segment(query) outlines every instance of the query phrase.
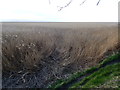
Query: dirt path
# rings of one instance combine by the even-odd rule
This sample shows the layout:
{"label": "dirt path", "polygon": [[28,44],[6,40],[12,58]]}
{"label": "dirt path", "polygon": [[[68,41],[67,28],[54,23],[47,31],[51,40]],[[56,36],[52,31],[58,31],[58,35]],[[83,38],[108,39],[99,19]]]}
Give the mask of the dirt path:
{"label": "dirt path", "polygon": [[[107,65],[111,65],[116,63],[120,63],[120,59],[116,59],[118,60],[114,60],[107,63],[101,66],[90,73],[85,74],[85,75],[75,79],[69,83],[66,84],[60,87],[59,90],[62,90],[63,88],[67,88],[66,89],[73,85],[74,84],[81,81],[81,80],[95,72],[102,68],[106,67]],[[84,82],[83,86],[85,84]]]}

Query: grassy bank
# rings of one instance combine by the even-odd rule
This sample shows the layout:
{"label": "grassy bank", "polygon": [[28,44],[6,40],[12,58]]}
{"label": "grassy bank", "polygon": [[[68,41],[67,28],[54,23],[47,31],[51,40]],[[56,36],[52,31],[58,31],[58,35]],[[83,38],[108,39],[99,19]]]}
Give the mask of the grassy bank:
{"label": "grassy bank", "polygon": [[[53,89],[58,88],[60,88],[65,85],[70,83],[76,79],[81,77],[87,74],[94,73],[92,74],[91,75],[86,77],[82,80],[80,82],[76,83],[69,87],[71,88],[75,88],[80,87],[80,85],[84,88],[89,87],[87,88],[95,86],[97,87],[97,85],[104,83],[111,78],[116,76],[119,75],[120,69],[118,69],[119,63],[117,64],[108,66],[104,68],[104,66],[108,64],[108,65],[113,62],[114,64],[114,61],[120,59],[120,53],[116,54],[114,54],[111,56],[103,60],[100,64],[95,67],[93,67],[87,70],[82,72],[78,72],[72,75],[72,76],[65,80],[59,80],[59,82],[55,83],[48,88],[55,88]],[[102,68],[99,70],[97,69]],[[81,85],[86,84],[83,86]],[[99,71],[96,71],[97,70]],[[95,71],[97,72],[94,72]]]}

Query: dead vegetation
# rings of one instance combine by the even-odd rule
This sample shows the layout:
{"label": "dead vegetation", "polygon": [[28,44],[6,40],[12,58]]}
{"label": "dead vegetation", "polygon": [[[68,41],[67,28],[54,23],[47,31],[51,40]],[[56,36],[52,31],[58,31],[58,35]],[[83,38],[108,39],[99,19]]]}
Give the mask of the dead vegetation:
{"label": "dead vegetation", "polygon": [[[29,73],[39,72],[42,75],[40,79],[44,78],[43,83],[41,79],[42,84],[39,84],[38,87],[39,87],[45,83],[52,77],[55,78],[60,78],[65,77],[69,74],[73,72],[79,71],[90,67],[95,65],[100,62],[101,58],[117,51],[118,37],[117,27],[111,27],[91,28],[87,28],[71,29],[51,28],[40,27],[36,28],[28,27],[29,28],[19,27],[15,28],[15,26],[5,26],[4,28],[3,26],[2,39],[2,59],[3,71],[4,75],[9,72],[15,72],[19,73],[24,71],[24,73],[22,74],[22,78],[23,77]],[[20,30],[16,30],[14,31],[8,29],[16,29],[19,28]]]}

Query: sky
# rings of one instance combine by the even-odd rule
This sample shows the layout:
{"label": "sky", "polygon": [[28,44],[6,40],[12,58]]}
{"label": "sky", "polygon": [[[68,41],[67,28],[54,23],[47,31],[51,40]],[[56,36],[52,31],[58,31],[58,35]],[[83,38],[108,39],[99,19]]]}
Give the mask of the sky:
{"label": "sky", "polygon": [[118,3],[120,0],[101,0],[98,6],[96,5],[98,1],[99,0],[86,0],[86,2],[84,4],[80,5],[84,0],[72,0],[72,2],[69,6],[65,8],[60,11],[59,12],[59,7],[65,6],[70,0],[50,0],[50,3],[49,0],[0,0],[0,22],[118,22]]}

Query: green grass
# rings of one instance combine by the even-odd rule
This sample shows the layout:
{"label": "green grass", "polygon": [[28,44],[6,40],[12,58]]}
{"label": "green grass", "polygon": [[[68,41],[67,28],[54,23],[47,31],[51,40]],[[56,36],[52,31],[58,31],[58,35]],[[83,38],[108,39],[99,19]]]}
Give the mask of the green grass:
{"label": "green grass", "polygon": [[85,78],[81,81],[77,83],[76,83],[69,88],[76,88],[80,87],[85,88],[93,88],[105,83],[106,82],[111,79],[115,76],[119,76],[120,74],[120,67],[119,69],[120,63],[116,63],[118,64],[109,65],[104,68],[102,68],[96,72],[95,72],[91,75]]}
{"label": "green grass", "polygon": [[56,81],[56,82],[49,86],[49,88],[54,88],[55,89],[60,87],[68,83],[81,76],[84,75],[84,72],[78,72],[76,73],[75,73],[70,77],[65,80],[63,80],[61,79]]}
{"label": "green grass", "polygon": [[116,54],[114,54],[111,56],[102,61],[99,65],[99,67],[105,65],[109,62],[113,61],[114,60],[120,59],[120,53]]}
{"label": "green grass", "polygon": [[63,84],[61,83],[65,81],[61,79],[57,80],[56,82],[49,86],[49,88],[57,88],[59,85]]}
{"label": "green grass", "polygon": [[108,88],[112,87],[113,88],[119,88],[120,90],[120,74],[119,76],[115,76],[111,79],[107,81],[102,85],[96,86],[99,88]]}
{"label": "green grass", "polygon": [[65,80],[63,80],[61,79],[56,81],[56,82],[49,86],[49,88],[54,88],[55,89],[59,88],[64,85],[71,82],[75,79],[85,75],[87,73],[91,73],[98,68],[97,66],[95,67],[93,67],[82,72],[77,72],[75,73]]}
{"label": "green grass", "polygon": [[[105,65],[110,62],[114,60],[116,60],[120,58],[120,53],[116,54],[114,54],[111,56],[103,60],[100,64],[96,66],[86,70],[82,72],[78,72],[73,74],[73,75],[68,78],[64,80],[59,80],[52,84],[49,88],[54,88],[54,89],[62,87],[62,86],[67,84],[73,81],[74,79],[79,78],[85,75],[86,74],[92,73],[97,69],[98,69],[104,65]],[[84,79],[83,78],[82,82],[79,82],[79,84],[77,84],[77,82],[74,86],[70,86],[73,88],[79,86],[79,85],[80,84],[82,84],[83,80],[84,80],[84,83],[90,80],[90,79],[91,78],[87,77]],[[107,73],[105,74],[109,74],[111,73]],[[104,74],[104,73],[103,72],[103,74]]]}

